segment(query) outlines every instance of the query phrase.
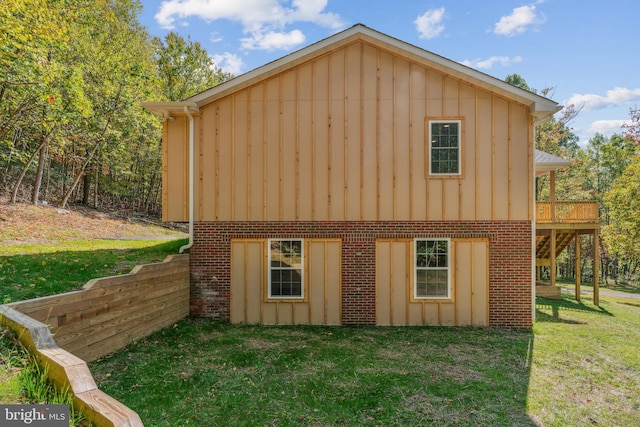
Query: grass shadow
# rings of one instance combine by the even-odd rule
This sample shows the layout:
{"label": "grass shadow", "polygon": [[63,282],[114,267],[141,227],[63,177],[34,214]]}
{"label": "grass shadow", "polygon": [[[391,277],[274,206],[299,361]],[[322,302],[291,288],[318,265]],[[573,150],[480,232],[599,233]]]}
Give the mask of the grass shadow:
{"label": "grass shadow", "polygon": [[634,303],[624,302],[619,303],[621,304],[634,307],[640,307],[640,303]]}
{"label": "grass shadow", "polygon": [[[614,281],[613,279],[608,278],[605,280],[600,280],[600,289],[602,290],[615,291],[634,294],[640,294],[640,284],[636,281],[628,281],[624,279],[618,279],[618,281]],[[565,288],[570,288],[573,292],[575,289],[575,278],[558,277],[555,283]],[[584,293],[584,290],[593,291],[593,283],[591,279],[582,279],[581,285],[583,289],[583,294],[590,294],[588,293]],[[549,281],[543,281],[543,283],[549,284]]]}
{"label": "grass shadow", "polygon": [[640,287],[637,283],[621,282],[613,282],[607,281],[609,282],[605,285],[608,290],[617,291],[634,294],[640,294]]}
{"label": "grass shadow", "polygon": [[[598,314],[608,316],[614,315],[601,306],[588,305],[583,302],[564,297],[559,300],[548,299],[541,297],[536,297],[536,321],[543,322],[548,322],[572,324],[585,324],[585,322],[571,320],[562,317],[560,312],[577,312]],[[549,310],[552,314],[548,314]]]}

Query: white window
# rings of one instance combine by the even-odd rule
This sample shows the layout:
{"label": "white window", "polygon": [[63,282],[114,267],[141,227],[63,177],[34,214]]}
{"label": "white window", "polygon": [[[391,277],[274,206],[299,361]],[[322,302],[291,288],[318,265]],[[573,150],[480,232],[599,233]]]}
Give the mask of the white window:
{"label": "white window", "polygon": [[461,120],[442,120],[440,121],[429,121],[429,173],[432,175],[461,175]]}
{"label": "white window", "polygon": [[414,298],[419,299],[451,299],[450,253],[450,239],[415,239],[415,263]]}
{"label": "white window", "polygon": [[302,239],[269,239],[269,298],[304,298],[304,270],[303,272],[304,247]]}

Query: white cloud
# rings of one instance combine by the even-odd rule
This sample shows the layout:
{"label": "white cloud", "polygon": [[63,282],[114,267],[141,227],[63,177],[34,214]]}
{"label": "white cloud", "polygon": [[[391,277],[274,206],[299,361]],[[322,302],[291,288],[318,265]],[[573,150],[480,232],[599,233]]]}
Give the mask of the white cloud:
{"label": "white cloud", "polygon": [[262,50],[271,51],[277,49],[288,50],[303,43],[306,39],[304,35],[301,31],[296,29],[289,32],[280,32],[270,31],[264,32],[260,30],[250,32],[252,37],[242,38],[241,41],[243,49],[256,50]]}
{"label": "white cloud", "polygon": [[431,39],[440,35],[445,28],[444,24],[441,23],[444,18],[445,12],[445,7],[439,7],[441,8],[427,10],[424,14],[417,17],[414,23],[420,35],[419,36],[420,39]]}
{"label": "white cloud", "polygon": [[620,105],[640,99],[640,88],[632,89],[616,87],[606,92],[605,96],[594,94],[574,94],[567,100],[562,103],[565,105],[574,105],[577,109],[582,109],[586,111],[605,108],[606,107]]}
{"label": "white cloud", "polygon": [[595,133],[599,133],[605,135],[610,135],[616,133],[622,133],[622,125],[629,121],[625,120],[599,120],[592,122],[588,130],[588,134],[595,135]]}
{"label": "white cloud", "polygon": [[210,34],[210,41],[213,43],[217,43],[222,41],[223,39],[223,37],[219,32],[215,31]]}
{"label": "white cloud", "polygon": [[243,68],[245,64],[239,56],[228,52],[224,52],[226,53],[212,55],[211,57],[217,67],[221,69],[225,72],[231,73],[232,75],[236,76],[242,73]]}
{"label": "white cloud", "polygon": [[514,63],[518,63],[522,61],[522,57],[520,56],[509,57],[505,56],[492,56],[486,59],[465,60],[461,62],[463,65],[479,69],[491,69],[493,65],[497,63],[504,67],[508,67]]}
{"label": "white cloud", "polygon": [[263,49],[267,50],[282,49],[290,49],[304,42],[306,36],[299,30],[284,31],[286,26],[298,22],[310,22],[334,30],[342,29],[345,24],[339,14],[324,11],[328,0],[232,0],[228,1],[214,0],[165,0],[161,4],[154,18],[162,28],[172,29],[186,18],[199,18],[207,22],[223,19],[241,23],[243,27],[243,32],[250,36],[240,40],[244,49]]}
{"label": "white cloud", "polygon": [[514,8],[510,15],[504,16],[494,25],[494,33],[498,35],[511,36],[525,32],[528,28],[528,27],[542,24],[545,20],[544,15],[538,14],[535,5],[532,4]]}
{"label": "white cloud", "polygon": [[206,0],[164,0],[154,18],[162,28],[173,29],[177,20],[192,17],[200,18],[208,22],[223,19],[241,22],[246,25],[258,22],[267,22],[283,18],[284,11],[277,0],[240,0],[228,1]]}
{"label": "white cloud", "polygon": [[287,21],[290,22],[301,21],[312,22],[327,28],[330,28],[334,30],[341,30],[345,25],[340,15],[329,12],[323,12],[327,5],[328,0],[293,0],[291,5],[295,7],[287,17]]}

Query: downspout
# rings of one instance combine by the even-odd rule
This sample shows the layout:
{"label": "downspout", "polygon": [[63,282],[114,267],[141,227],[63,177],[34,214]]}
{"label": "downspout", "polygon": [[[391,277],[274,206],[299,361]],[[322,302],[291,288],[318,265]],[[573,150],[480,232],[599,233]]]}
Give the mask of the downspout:
{"label": "downspout", "polygon": [[536,167],[535,154],[536,132],[537,125],[541,122],[534,120],[533,125],[533,157],[532,161],[533,163],[532,172],[533,170],[532,189],[533,200],[532,207],[532,238],[531,242],[532,252],[532,302],[531,300],[532,308],[532,323],[535,323],[536,317],[536,284],[537,274],[536,259],[537,255],[536,250],[536,216],[537,212],[536,203]]}
{"label": "downspout", "polygon": [[[186,250],[192,248],[194,241],[194,155],[195,157],[194,148],[195,145],[194,140],[194,136],[195,130],[194,119],[190,112],[188,106],[184,106],[184,111],[189,121],[189,242],[178,250],[181,255]],[[194,108],[198,111],[197,107]]]}

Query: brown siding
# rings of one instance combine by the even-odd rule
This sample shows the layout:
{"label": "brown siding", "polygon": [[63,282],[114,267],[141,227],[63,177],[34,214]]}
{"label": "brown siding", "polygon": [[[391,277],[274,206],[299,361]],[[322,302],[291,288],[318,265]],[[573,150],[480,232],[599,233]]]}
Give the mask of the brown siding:
{"label": "brown siding", "polygon": [[290,301],[269,299],[268,292],[267,239],[231,239],[230,309],[229,320],[233,323],[337,325],[341,323],[341,242],[335,239],[305,239],[305,258],[304,299]]}
{"label": "brown siding", "polygon": [[450,300],[421,300],[413,298],[414,264],[413,239],[378,239],[376,243],[376,325],[469,325],[486,326],[489,322],[489,307],[488,303],[489,289],[489,239],[451,239],[451,256],[452,294]]}
{"label": "brown siding", "polygon": [[[196,218],[206,221],[266,221],[517,220],[531,219],[530,204],[532,193],[529,177],[532,146],[528,108],[430,68],[428,63],[412,62],[369,44],[358,42],[338,49],[201,107],[196,136],[198,145]],[[165,220],[186,220],[187,122],[185,116],[166,123],[165,166],[167,170]],[[445,178],[428,176],[427,129],[426,118],[458,118],[463,120],[462,158],[462,176]]]}
{"label": "brown siding", "polygon": [[187,186],[188,160],[188,151],[187,126],[185,117],[179,116],[170,121],[164,122],[163,167],[163,221],[186,220],[188,217],[188,190]]}

